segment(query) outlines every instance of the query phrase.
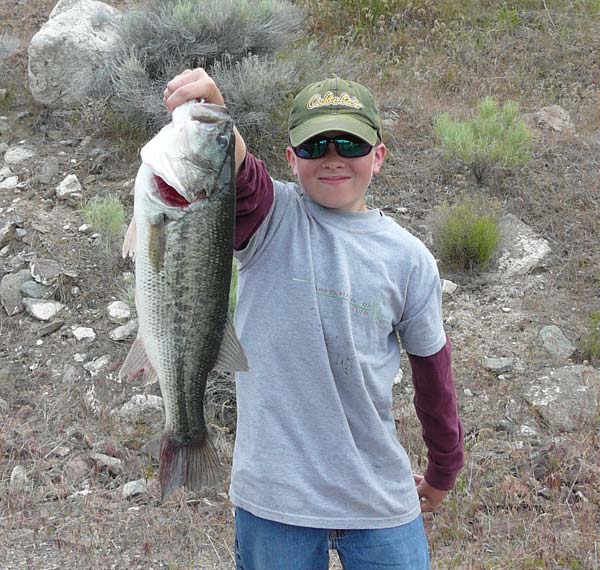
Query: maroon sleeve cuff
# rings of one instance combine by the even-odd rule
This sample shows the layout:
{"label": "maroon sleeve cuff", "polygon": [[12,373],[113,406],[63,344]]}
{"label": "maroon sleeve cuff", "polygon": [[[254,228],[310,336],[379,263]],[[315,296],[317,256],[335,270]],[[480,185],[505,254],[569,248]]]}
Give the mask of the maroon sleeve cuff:
{"label": "maroon sleeve cuff", "polygon": [[451,362],[451,345],[448,338],[445,345],[437,354],[426,357],[408,355],[411,365],[415,390],[414,405],[423,430],[423,438],[428,449],[428,467],[425,474],[425,479],[432,487],[442,490],[450,490],[454,485],[459,472],[464,462],[464,432],[458,415],[455,385]]}
{"label": "maroon sleeve cuff", "polygon": [[263,162],[254,157],[251,153],[247,153],[245,160],[238,172],[236,179],[236,218],[234,246],[237,251],[243,249],[247,244],[267,215],[273,202],[274,193],[272,180]]}

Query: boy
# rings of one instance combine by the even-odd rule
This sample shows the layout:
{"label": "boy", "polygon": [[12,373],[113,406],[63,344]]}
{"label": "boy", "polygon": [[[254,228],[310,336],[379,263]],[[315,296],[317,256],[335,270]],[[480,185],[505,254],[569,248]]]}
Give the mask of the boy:
{"label": "boy", "polygon": [[[378,111],[368,89],[354,82],[332,79],[308,85],[295,99],[290,116],[290,144],[285,153],[299,184],[273,181],[262,164],[249,152],[236,129],[237,202],[235,247],[239,270],[236,329],[247,354],[250,371],[237,377],[238,422],[230,494],[236,509],[236,561],[240,570],[327,570],[329,546],[337,549],[345,570],[380,568],[420,570],[430,567],[421,513],[435,511],[454,482],[463,462],[462,428],[457,415],[450,345],[442,327],[440,283],[435,261],[422,243],[379,211],[367,209],[364,197],[373,175],[379,172],[386,153]],[[397,439],[392,411],[392,384],[400,359],[396,331],[409,355],[415,386],[415,405],[428,449],[429,464],[425,476],[412,475],[407,455]],[[164,92],[165,104],[170,111],[186,100],[197,99],[224,105],[219,88],[203,69],[185,71],[170,82]]]}

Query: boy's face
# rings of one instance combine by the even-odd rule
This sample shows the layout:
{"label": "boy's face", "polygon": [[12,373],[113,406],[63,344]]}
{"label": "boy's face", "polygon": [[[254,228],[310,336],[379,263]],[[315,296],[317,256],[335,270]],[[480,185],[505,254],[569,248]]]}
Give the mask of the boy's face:
{"label": "boy's face", "polygon": [[[325,207],[339,209],[347,211],[367,211],[364,197],[373,176],[379,172],[386,153],[386,148],[384,144],[380,144],[374,147],[369,154],[363,157],[351,158],[343,158],[337,153],[334,144],[328,144],[326,152],[323,157],[315,159],[303,159],[296,156],[292,148],[288,146],[286,156],[303,189],[313,201]],[[324,135],[328,137],[333,137],[343,133],[339,131],[327,131]]]}

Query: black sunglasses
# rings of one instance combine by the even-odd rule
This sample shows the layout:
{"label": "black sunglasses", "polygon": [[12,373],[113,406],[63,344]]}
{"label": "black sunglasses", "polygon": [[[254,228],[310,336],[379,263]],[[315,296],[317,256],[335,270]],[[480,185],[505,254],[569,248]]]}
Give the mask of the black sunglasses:
{"label": "black sunglasses", "polygon": [[305,159],[315,159],[323,157],[325,154],[329,143],[333,143],[338,154],[344,158],[354,158],[366,156],[371,152],[373,146],[362,139],[346,134],[333,137],[327,137],[320,135],[315,136],[293,148],[294,153],[300,158]]}

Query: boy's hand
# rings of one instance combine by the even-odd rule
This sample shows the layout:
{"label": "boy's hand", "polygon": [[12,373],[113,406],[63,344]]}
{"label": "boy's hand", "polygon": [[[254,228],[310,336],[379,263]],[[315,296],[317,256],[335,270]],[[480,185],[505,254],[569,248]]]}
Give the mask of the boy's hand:
{"label": "boy's hand", "polygon": [[413,474],[414,480],[416,484],[418,495],[421,500],[421,512],[435,512],[441,504],[448,492],[447,490],[443,490],[437,489],[428,484],[423,476],[415,474]]}
{"label": "boy's hand", "polygon": [[[220,105],[225,105],[224,99],[219,89],[214,81],[203,68],[197,68],[193,70],[187,69],[180,74],[176,76],[168,83],[166,88],[163,93],[163,102],[168,111],[171,112],[178,106],[190,100],[198,100],[203,99],[205,103],[210,103]],[[235,142],[235,160],[236,174],[240,169],[244,161],[246,154],[246,145],[238,130],[234,126]]]}
{"label": "boy's hand", "polygon": [[215,82],[203,68],[197,68],[193,70],[187,69],[180,74],[176,76],[168,83],[166,88],[163,93],[163,101],[168,111],[171,112],[178,106],[185,102],[196,99],[204,99],[205,102],[220,105],[224,105],[224,100],[222,95]]}

